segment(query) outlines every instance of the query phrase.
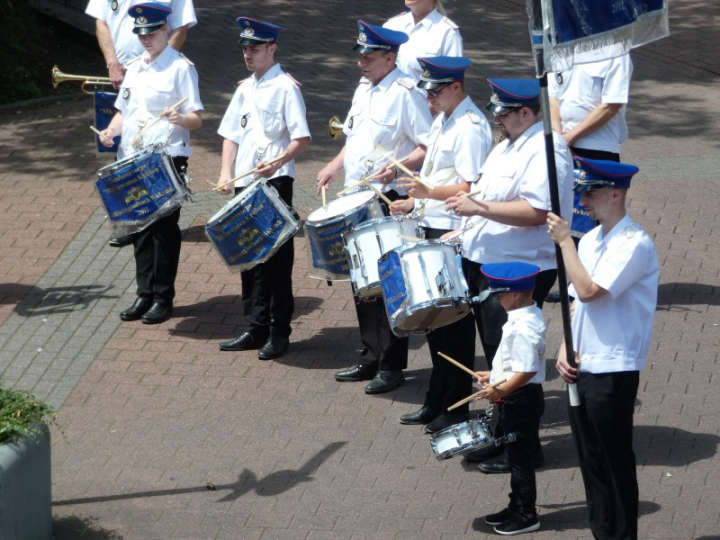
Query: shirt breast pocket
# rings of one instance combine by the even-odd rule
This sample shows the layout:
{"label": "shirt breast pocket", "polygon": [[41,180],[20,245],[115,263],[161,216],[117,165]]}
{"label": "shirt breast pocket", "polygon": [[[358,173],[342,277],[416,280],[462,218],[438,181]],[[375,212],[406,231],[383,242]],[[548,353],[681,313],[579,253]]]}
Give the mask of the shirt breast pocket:
{"label": "shirt breast pocket", "polygon": [[162,113],[163,109],[170,107],[180,100],[175,93],[175,89],[171,81],[154,81],[146,88],[146,107],[149,112],[156,116]]}
{"label": "shirt breast pocket", "polygon": [[281,135],[285,128],[284,116],[282,110],[282,102],[278,100],[274,100],[265,104],[261,107],[258,107],[258,111],[261,117],[264,133],[269,139],[273,140]]}

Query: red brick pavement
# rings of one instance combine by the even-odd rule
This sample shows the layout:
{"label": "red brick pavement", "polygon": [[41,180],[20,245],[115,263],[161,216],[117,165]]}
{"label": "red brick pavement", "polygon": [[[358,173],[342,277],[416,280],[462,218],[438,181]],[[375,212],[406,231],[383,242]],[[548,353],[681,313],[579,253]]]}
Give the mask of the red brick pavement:
{"label": "red brick pavement", "polygon": [[[350,363],[358,340],[348,286],[307,280],[305,242],[298,237],[295,277],[297,308],[291,352],[277,362],[259,362],[253,353],[218,353],[217,341],[235,335],[242,326],[237,297],[240,276],[229,273],[195,227],[186,233],[180,268],[176,317],[157,328],[123,323],[62,407],[54,434],[54,507],[61,538],[74,538],[82,526],[99,538],[460,538],[485,536],[489,531],[475,519],[504,505],[507,477],[488,477],[463,469],[458,459],[437,463],[420,428],[399,426],[397,417],[420,403],[429,361],[421,339],[413,340],[408,384],[390,396],[367,397],[359,384],[335,384],[332,372]],[[708,113],[717,112],[717,10],[699,1],[683,0],[674,3],[673,37],[635,52],[636,74],[629,116],[633,138],[625,146],[626,159],[642,161],[655,175],[639,177],[632,190],[631,213],[655,238],[663,267],[652,355],[643,374],[636,419],[641,505],[641,538],[707,538],[720,532],[718,509],[718,407],[713,385],[718,361],[718,330],[717,179],[697,164],[717,156],[718,128]],[[1,246],[0,324],[5,319],[98,206],[91,184],[95,169],[106,161],[95,154],[86,137],[87,103],[81,100],[0,113],[4,130],[0,136]],[[316,141],[299,165],[298,191],[306,190],[318,167],[336,150],[320,135],[328,115],[345,109],[356,74],[339,42],[320,39],[319,10],[276,0],[257,7],[257,16],[270,17],[280,7],[291,26],[283,61],[302,80]],[[549,467],[537,475],[542,529],[536,537],[585,538],[583,492],[560,398],[563,389],[556,378],[546,385],[547,407],[542,435]],[[465,33],[467,51],[481,71],[473,79],[479,101],[484,92],[480,77],[490,73],[512,74],[520,64],[530,73],[521,1],[453,6]],[[223,36],[197,27],[191,35],[187,54],[197,62],[205,85],[206,125],[196,136],[191,171],[199,183],[217,173],[218,143],[213,131],[237,74],[220,72],[211,49]],[[200,7],[201,25],[223,29],[236,5],[216,0]],[[358,6],[336,1],[330,6],[347,27],[356,15],[391,14],[383,4]],[[548,353],[554,352],[559,340],[557,308],[549,306]],[[321,65],[306,45],[315,42],[325,55]],[[313,207],[306,196],[299,205],[305,213]],[[686,176],[673,167],[682,160]]]}

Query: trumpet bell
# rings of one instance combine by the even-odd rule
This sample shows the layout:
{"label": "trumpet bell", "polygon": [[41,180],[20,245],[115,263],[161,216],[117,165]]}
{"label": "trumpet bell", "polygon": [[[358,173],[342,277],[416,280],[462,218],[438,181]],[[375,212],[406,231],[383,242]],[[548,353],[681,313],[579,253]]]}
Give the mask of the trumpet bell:
{"label": "trumpet bell", "polygon": [[340,120],[338,116],[332,116],[328,122],[328,133],[330,138],[334,140],[340,137],[343,132],[343,124]]}

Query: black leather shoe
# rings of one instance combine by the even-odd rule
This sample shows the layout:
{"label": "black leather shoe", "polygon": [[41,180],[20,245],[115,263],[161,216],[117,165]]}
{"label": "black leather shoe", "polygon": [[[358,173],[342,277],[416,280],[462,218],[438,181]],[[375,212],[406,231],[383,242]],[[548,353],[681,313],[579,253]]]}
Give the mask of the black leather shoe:
{"label": "black leather shoe", "polygon": [[238,337],[226,342],[221,342],[219,345],[220,350],[225,351],[239,351],[259,349],[265,341],[257,338],[250,332],[246,331]]}
{"label": "black leather shoe", "polygon": [[119,248],[133,243],[135,235],[131,234],[126,236],[116,237],[109,240],[109,246]]}
{"label": "black leather shoe", "polygon": [[120,313],[120,318],[124,321],[132,321],[140,319],[150,308],[153,303],[151,299],[143,297],[137,297],[134,303],[131,307]]}
{"label": "black leather shoe", "polygon": [[488,474],[493,474],[506,473],[510,472],[510,465],[506,453],[503,452],[501,455],[483,462],[478,465],[478,469],[482,472]]}
{"label": "black leather shoe", "polygon": [[497,456],[503,452],[503,446],[490,445],[486,447],[471,451],[464,456],[464,461],[471,463],[479,463],[484,462]]}
{"label": "black leather shoe", "polygon": [[454,424],[462,422],[467,419],[467,413],[460,413],[450,412],[448,413],[443,413],[425,426],[425,433],[432,434],[436,433]]}
{"label": "black leather shoe", "polygon": [[340,371],[335,374],[336,381],[343,382],[353,382],[373,379],[377,371],[377,367],[376,364],[358,364],[354,366]]}
{"label": "black leather shoe", "polygon": [[377,394],[389,392],[399,387],[405,379],[401,370],[379,370],[373,379],[365,386],[365,394]]}
{"label": "black leather shoe", "polygon": [[169,319],[172,313],[172,303],[159,302],[155,301],[142,317],[142,322],[145,324],[159,324]]}
{"label": "black leather shoe", "polygon": [[432,421],[437,415],[429,406],[423,406],[423,407],[413,412],[400,416],[400,423],[408,425],[421,424],[426,424]]}
{"label": "black leather shoe", "polygon": [[286,352],[289,346],[289,338],[286,336],[271,336],[260,349],[258,353],[258,358],[262,360],[268,360],[280,357]]}

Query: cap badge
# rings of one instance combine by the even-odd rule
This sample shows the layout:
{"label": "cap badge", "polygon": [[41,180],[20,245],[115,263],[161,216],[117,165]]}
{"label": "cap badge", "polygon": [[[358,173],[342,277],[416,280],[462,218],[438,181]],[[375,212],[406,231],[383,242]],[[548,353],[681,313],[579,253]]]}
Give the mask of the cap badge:
{"label": "cap badge", "polygon": [[364,43],[367,42],[367,36],[364,32],[360,32],[359,35],[358,39],[359,41]]}
{"label": "cap badge", "polygon": [[135,10],[136,14],[142,14],[143,11],[142,8],[138,7]]}
{"label": "cap badge", "polygon": [[431,76],[431,72],[430,74],[429,70],[425,69],[422,73],[422,77],[426,78],[430,78]]}
{"label": "cap badge", "polygon": [[246,27],[242,33],[242,34],[246,36],[254,36],[255,34],[255,32],[253,28],[249,26],[247,28]]}
{"label": "cap badge", "polygon": [[582,170],[584,171],[580,171],[579,175],[578,175],[580,180],[584,180],[587,178],[587,174],[586,171]]}
{"label": "cap badge", "polygon": [[141,17],[136,18],[137,24],[143,25],[141,24],[147,24],[147,20],[146,18],[141,16]]}

